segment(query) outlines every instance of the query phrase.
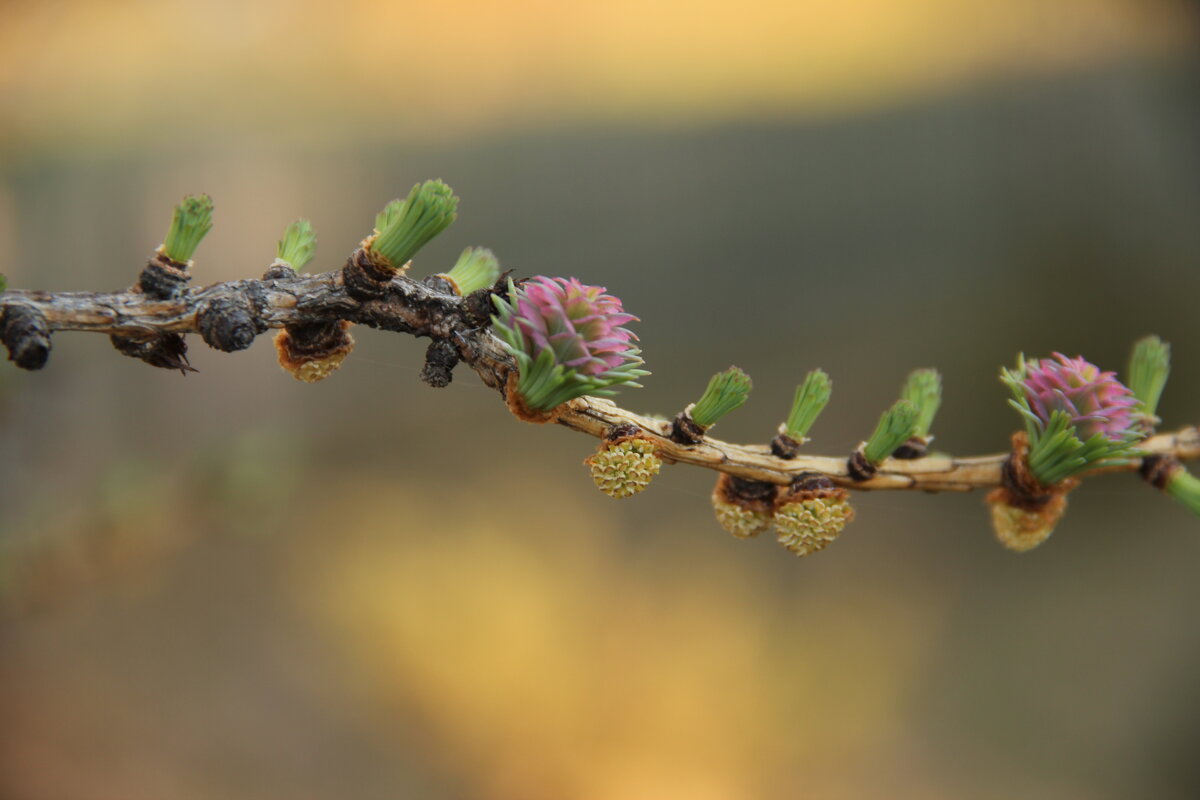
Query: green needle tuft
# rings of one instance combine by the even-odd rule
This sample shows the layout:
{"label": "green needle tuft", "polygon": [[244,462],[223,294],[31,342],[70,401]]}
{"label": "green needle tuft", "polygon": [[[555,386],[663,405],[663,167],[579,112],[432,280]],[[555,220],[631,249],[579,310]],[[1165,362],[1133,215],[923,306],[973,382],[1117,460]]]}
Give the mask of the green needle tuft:
{"label": "green needle tuft", "polygon": [[814,369],[808,373],[803,383],[797,387],[792,406],[785,424],[785,434],[797,442],[804,442],[808,432],[831,398],[832,381],[822,369]]}
{"label": "green needle tuft", "polygon": [[493,286],[499,278],[500,266],[497,258],[489,249],[478,247],[469,247],[463,251],[453,268],[445,275],[457,288],[460,295],[465,296],[475,291]]}
{"label": "green needle tuft", "polygon": [[391,223],[399,217],[405,206],[405,200],[399,199],[393,199],[376,215],[374,227],[374,232],[377,236],[387,229]]}
{"label": "green needle tuft", "polygon": [[450,225],[456,218],[458,199],[447,185],[439,180],[432,180],[414,186],[406,200],[390,202],[376,218],[376,228],[378,235],[370,246],[371,250],[397,269],[403,266],[426,244]]}
{"label": "green needle tuft", "polygon": [[169,230],[160,251],[165,256],[178,263],[185,264],[191,260],[202,239],[212,229],[213,202],[207,194],[186,196],[175,209]]}
{"label": "green needle tuft", "polygon": [[909,374],[901,392],[901,398],[909,401],[917,411],[917,417],[913,435],[927,439],[933,421],[941,402],[942,388],[942,379],[936,368],[917,369]]}
{"label": "green needle tuft", "polygon": [[290,224],[285,230],[283,237],[278,243],[277,252],[277,258],[293,267],[297,271],[301,270],[313,257],[315,250],[317,237],[310,221],[302,219]]}
{"label": "green needle tuft", "polygon": [[915,433],[918,416],[917,408],[909,400],[901,399],[882,414],[875,430],[862,451],[864,456],[872,465],[878,465],[911,437]]}
{"label": "green needle tuft", "polygon": [[1129,366],[1129,387],[1139,402],[1143,413],[1157,421],[1156,412],[1159,401],[1170,371],[1170,346],[1158,337],[1152,335],[1139,340],[1134,347]]}
{"label": "green needle tuft", "polygon": [[752,382],[749,376],[735,365],[726,370],[713,376],[700,400],[696,402],[690,411],[690,416],[695,423],[703,428],[710,427],[727,414],[744,404],[752,387]]}

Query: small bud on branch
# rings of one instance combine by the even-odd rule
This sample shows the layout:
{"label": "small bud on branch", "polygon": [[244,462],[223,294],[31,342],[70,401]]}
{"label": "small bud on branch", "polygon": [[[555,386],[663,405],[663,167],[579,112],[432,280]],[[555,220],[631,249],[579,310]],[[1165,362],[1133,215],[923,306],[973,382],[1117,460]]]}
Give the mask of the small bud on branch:
{"label": "small bud on branch", "polygon": [[186,197],[175,209],[169,229],[159,252],[176,263],[186,265],[192,258],[200,243],[213,226],[213,202],[207,194]]}
{"label": "small bud on branch", "polygon": [[317,237],[311,223],[307,220],[301,219],[292,223],[286,228],[283,236],[277,245],[277,260],[289,266],[297,272],[303,269],[310,261],[315,253]]}

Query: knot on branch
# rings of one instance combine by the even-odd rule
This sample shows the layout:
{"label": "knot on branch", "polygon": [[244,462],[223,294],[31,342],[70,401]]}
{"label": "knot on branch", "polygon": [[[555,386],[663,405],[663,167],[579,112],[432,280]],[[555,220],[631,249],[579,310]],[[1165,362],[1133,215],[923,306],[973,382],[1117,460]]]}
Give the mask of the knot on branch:
{"label": "knot on branch", "polygon": [[38,370],[46,365],[51,348],[50,332],[45,316],[35,309],[21,305],[11,305],[6,307],[0,320],[0,338],[8,351],[10,360],[23,370]]}
{"label": "knot on branch", "polygon": [[210,347],[225,352],[234,352],[249,348],[258,334],[266,331],[266,326],[260,322],[255,308],[246,294],[239,292],[213,298],[200,307],[197,313],[197,325],[202,338]]}

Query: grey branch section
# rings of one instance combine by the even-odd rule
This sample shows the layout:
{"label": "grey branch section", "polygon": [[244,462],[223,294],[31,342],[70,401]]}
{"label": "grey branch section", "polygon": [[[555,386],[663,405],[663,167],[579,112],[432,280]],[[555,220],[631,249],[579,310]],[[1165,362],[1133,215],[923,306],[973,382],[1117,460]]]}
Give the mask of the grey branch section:
{"label": "grey branch section", "polygon": [[0,294],[0,307],[5,319],[39,319],[49,332],[72,331],[103,333],[134,340],[150,340],[165,334],[199,333],[209,345],[227,351],[248,348],[257,333],[273,328],[344,320],[384,330],[432,338],[456,348],[462,360],[470,364],[490,387],[502,388],[513,363],[496,338],[470,318],[465,300],[401,276],[393,279],[382,297],[363,301],[350,297],[344,286],[341,270],[315,275],[288,276],[228,282],[185,292],[176,299],[155,299],[136,291],[109,293],[10,291]]}
{"label": "grey branch section", "polygon": [[[430,286],[401,276],[394,278],[378,298],[359,300],[347,293],[341,271],[299,276],[273,268],[263,280],[235,281],[184,292],[175,299],[154,299],[140,292],[98,293],[11,291],[0,294],[0,335],[17,365],[34,370],[45,364],[53,331],[80,331],[109,334],[125,340],[148,342],[171,335],[198,333],[211,346],[227,351],[245,349],[266,329],[348,321],[370,327],[432,339],[431,352],[436,353],[434,385],[445,385],[456,358],[472,367],[486,384],[503,394],[514,363],[497,338],[486,329],[486,296],[458,297],[434,281]],[[606,400],[585,396],[569,402],[552,417],[559,425],[604,439],[615,427],[633,425],[655,443],[659,454],[666,462],[691,464],[750,480],[786,485],[802,472],[820,472],[846,488],[880,490],[967,491],[999,486],[1006,453],[976,457],[934,456],[910,460],[886,459],[869,480],[856,480],[848,471],[847,458],[800,455],[789,460],[772,455],[769,445],[731,444],[706,436],[693,445],[671,441],[669,420],[633,414]],[[1200,429],[1189,427],[1148,439],[1141,447],[1150,455],[1171,455],[1181,460],[1200,458]],[[1137,459],[1098,471],[1137,470],[1142,462]]]}

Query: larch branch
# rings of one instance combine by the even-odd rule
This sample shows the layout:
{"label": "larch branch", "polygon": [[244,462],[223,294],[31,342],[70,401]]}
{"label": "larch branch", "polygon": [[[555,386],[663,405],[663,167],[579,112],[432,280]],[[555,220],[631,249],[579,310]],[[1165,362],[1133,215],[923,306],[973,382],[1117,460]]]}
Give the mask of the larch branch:
{"label": "larch branch", "polygon": [[[393,278],[378,298],[359,300],[346,291],[342,269],[308,276],[273,269],[262,280],[238,280],[185,291],[173,298],[158,299],[136,290],[112,293],[9,291],[0,294],[0,312],[5,318],[21,314],[42,320],[49,332],[70,331],[102,333],[130,340],[148,340],[168,334],[199,333],[214,347],[213,320],[205,318],[229,307],[250,309],[254,331],[343,321],[435,340],[476,371],[485,384],[504,394],[515,362],[470,303],[436,280],[419,282],[401,275]],[[802,473],[820,473],[845,488],[875,490],[967,491],[1001,486],[1006,453],[964,458],[940,455],[911,459],[888,458],[866,481],[854,478],[848,468],[847,457],[797,455],[789,460],[773,455],[769,446],[727,443],[704,434],[696,444],[682,444],[672,439],[670,420],[634,414],[605,399],[581,396],[548,417],[561,426],[603,439],[619,426],[636,426],[640,435],[652,440],[664,462],[696,465],[747,480],[786,485]],[[1172,456],[1181,460],[1200,458],[1200,428],[1190,427],[1151,437],[1139,446],[1149,456]],[[1138,470],[1143,460],[1133,459],[1096,471]]]}

